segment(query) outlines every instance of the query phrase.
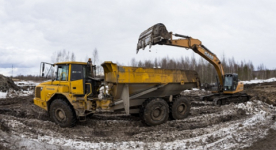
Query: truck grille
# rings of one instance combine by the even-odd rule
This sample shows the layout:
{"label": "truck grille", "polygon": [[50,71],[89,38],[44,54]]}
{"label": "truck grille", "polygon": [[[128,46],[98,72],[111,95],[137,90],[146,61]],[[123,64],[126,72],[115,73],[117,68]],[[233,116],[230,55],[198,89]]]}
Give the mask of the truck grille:
{"label": "truck grille", "polygon": [[37,98],[41,98],[41,87],[36,87],[35,94],[36,99]]}

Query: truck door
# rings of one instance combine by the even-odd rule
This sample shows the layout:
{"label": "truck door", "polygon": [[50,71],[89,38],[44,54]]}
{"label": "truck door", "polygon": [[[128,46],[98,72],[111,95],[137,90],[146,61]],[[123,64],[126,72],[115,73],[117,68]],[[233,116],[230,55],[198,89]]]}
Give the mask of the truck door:
{"label": "truck door", "polygon": [[[45,91],[45,95],[44,96],[46,100],[50,99],[54,93],[55,94],[57,92],[67,92],[69,91],[68,86],[69,88],[69,81],[68,83],[69,77],[68,79],[69,71],[69,65],[59,65],[61,64],[55,66],[56,73],[55,80],[54,82],[53,80],[51,85],[45,85],[45,88],[44,86],[43,91]],[[59,88],[61,89],[59,90],[58,90]],[[60,91],[62,89],[64,90]]]}
{"label": "truck door", "polygon": [[84,93],[84,88],[85,72],[85,67],[83,67],[83,65],[72,64],[71,67],[71,86],[70,86],[72,94],[81,95],[85,94]]}

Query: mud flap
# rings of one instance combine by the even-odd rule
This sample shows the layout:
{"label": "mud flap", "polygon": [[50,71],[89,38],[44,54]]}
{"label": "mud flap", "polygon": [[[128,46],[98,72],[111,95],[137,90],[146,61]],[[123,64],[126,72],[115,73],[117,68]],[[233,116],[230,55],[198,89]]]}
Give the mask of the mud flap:
{"label": "mud flap", "polygon": [[128,115],[129,113],[129,99],[130,101],[129,94],[129,89],[128,84],[125,84],[123,88],[123,89],[122,93],[121,98],[123,101],[124,106],[126,114]]}

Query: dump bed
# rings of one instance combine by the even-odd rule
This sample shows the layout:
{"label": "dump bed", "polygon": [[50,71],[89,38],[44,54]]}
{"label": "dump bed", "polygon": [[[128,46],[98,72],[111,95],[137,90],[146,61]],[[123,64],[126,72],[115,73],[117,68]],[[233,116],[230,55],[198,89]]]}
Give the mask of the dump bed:
{"label": "dump bed", "polygon": [[125,84],[128,84],[129,90],[129,96],[139,93],[148,89],[162,85],[165,85],[160,88],[150,93],[144,95],[139,98],[161,97],[178,94],[182,91],[188,89],[195,88],[199,88],[200,82],[197,72],[193,70],[164,69],[156,68],[131,67],[127,66],[117,66],[117,64],[110,62],[105,62],[101,65],[104,69],[104,75],[105,81],[113,86],[109,88],[112,95],[115,99],[119,99],[121,96],[122,90]]}

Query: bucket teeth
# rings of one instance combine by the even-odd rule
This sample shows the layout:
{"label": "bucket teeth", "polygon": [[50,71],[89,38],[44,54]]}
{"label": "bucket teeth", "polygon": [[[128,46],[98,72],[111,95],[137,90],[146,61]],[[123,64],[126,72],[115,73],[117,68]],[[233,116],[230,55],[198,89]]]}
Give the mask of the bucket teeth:
{"label": "bucket teeth", "polygon": [[139,52],[139,49],[143,49],[143,51],[148,44],[150,49],[152,47],[150,46],[157,44],[161,44],[161,41],[164,40],[168,40],[170,37],[170,35],[167,30],[164,24],[160,23],[157,24],[149,28],[140,34],[138,41],[137,48],[136,54],[137,53]]}

